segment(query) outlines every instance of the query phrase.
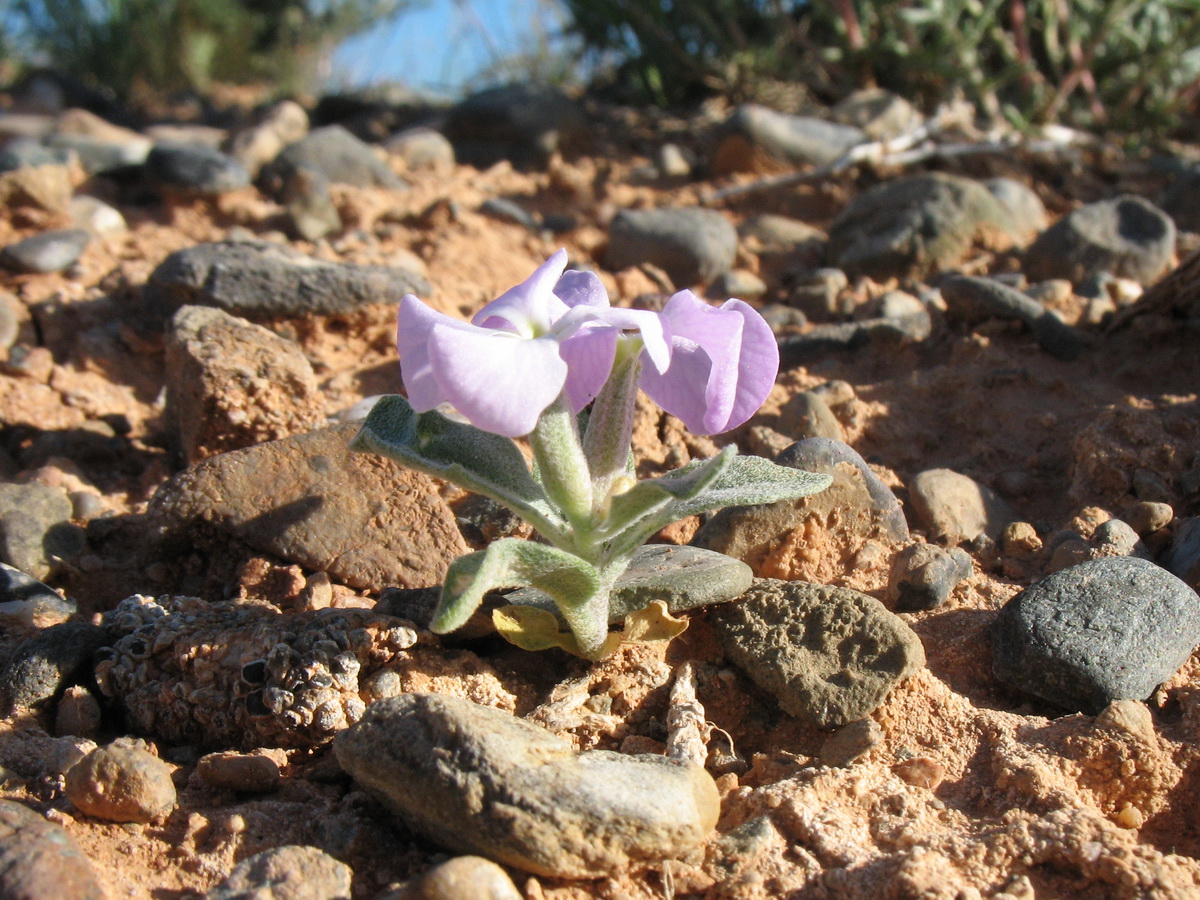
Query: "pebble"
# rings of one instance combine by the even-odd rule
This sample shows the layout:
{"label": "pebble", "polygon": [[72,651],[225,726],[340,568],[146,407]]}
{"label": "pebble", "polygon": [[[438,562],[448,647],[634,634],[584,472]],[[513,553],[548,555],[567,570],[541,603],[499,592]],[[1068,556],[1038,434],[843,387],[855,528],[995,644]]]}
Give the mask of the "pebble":
{"label": "pebble", "polygon": [[1055,278],[1064,278],[1078,284],[1103,272],[1132,279],[1142,284],[1150,284],[1170,268],[1175,249],[1176,230],[1171,218],[1147,200],[1133,195],[1124,195],[1086,205],[1068,214],[1040,234],[1025,253],[1023,270],[1031,280],[1040,281]]}
{"label": "pebble", "polygon": [[722,128],[722,134],[714,151],[712,167],[716,176],[738,171],[753,171],[759,168],[755,159],[756,152],[764,154],[771,159],[793,165],[822,165],[831,163],[852,147],[866,140],[866,134],[860,128],[813,117],[786,114],[755,104],[744,104],[735,109]]}
{"label": "pebble", "polygon": [[664,270],[677,287],[690,287],[713,280],[732,269],[737,249],[737,231],[719,211],[692,207],[621,210],[609,224],[609,242],[605,259],[606,267],[614,271],[645,264],[650,264]]}
{"label": "pebble", "polygon": [[348,900],[352,894],[353,869],[316,847],[299,845],[286,845],[267,850],[242,860],[223,881],[207,893],[204,900]]}
{"label": "pebble", "polygon": [[[775,214],[761,213],[746,218],[738,227],[739,236],[744,240],[755,242],[762,251],[789,251],[809,242],[823,243],[826,235],[819,229],[800,220]],[[842,273],[843,287],[849,284]]]}
{"label": "pebble", "polygon": [[764,280],[754,273],[744,269],[733,269],[717,277],[712,283],[707,293],[708,298],[718,301],[723,301],[728,298],[735,298],[751,301],[756,301],[766,294],[768,286]]}
{"label": "pebble", "polygon": [[1030,523],[1017,521],[1006,526],[1001,537],[1001,545],[1003,553],[1008,556],[1020,559],[1032,557],[1042,550],[1043,543],[1034,526]]}
{"label": "pebble", "polygon": [[302,167],[287,172],[279,192],[279,198],[284,204],[287,215],[290,232],[301,240],[315,242],[328,235],[340,232],[344,225],[339,209],[330,192],[329,183],[323,175],[313,169]]}
{"label": "pebble", "polygon": [[1171,544],[1163,560],[1164,567],[1188,584],[1194,589],[1200,591],[1200,517],[1181,518],[1176,524]]}
{"label": "pebble", "polygon": [[290,100],[283,100],[269,108],[260,120],[234,134],[227,143],[227,152],[243,164],[252,177],[256,177],[264,165],[272,161],[283,148],[303,138],[309,131],[309,116],[300,104]]}
{"label": "pebble", "polygon": [[1046,308],[1025,294],[994,279],[954,275],[942,281],[940,289],[950,314],[970,324],[974,324],[989,318],[1021,321],[1030,328],[1039,345],[1053,356],[1068,361],[1077,358],[1083,348],[1082,341],[1075,329],[1068,325],[1052,310]]}
{"label": "pebble", "polygon": [[61,737],[72,736],[94,738],[99,731],[102,720],[102,711],[97,700],[87,688],[78,685],[74,685],[65,689],[56,707],[55,714],[55,734]]}
{"label": "pebble", "polygon": [[578,104],[559,89],[542,85],[517,83],[486,89],[464,98],[449,111],[442,131],[454,147],[456,158],[462,163],[485,169],[506,159],[519,168],[543,169],[547,166],[555,153],[568,149],[586,133],[589,124]]}
{"label": "pebble", "polygon": [[832,476],[830,487],[805,497],[768,504],[725,508],[714,514],[695,535],[691,544],[749,562],[752,568],[762,564],[770,548],[777,547],[787,534],[810,525],[826,528],[848,552],[868,540],[880,540],[888,543],[908,541],[908,529],[899,501],[856,451],[844,443],[827,438],[815,437],[796,442],[774,458],[776,463],[797,469]]}
{"label": "pebble", "polygon": [[789,304],[797,307],[813,318],[825,319],[831,316],[841,315],[843,311],[840,298],[850,285],[847,275],[841,269],[825,267],[815,269],[791,279],[791,290],[788,297]]}
{"label": "pebble", "polygon": [[902,96],[880,88],[870,88],[855,91],[835,105],[829,112],[834,121],[860,128],[871,140],[878,140],[894,138],[918,126],[922,120],[922,114]]}
{"label": "pebble", "polygon": [[153,495],[149,508],[167,546],[189,546],[196,531],[224,533],[256,550],[315,571],[324,571],[334,580],[360,590],[379,590],[392,586],[419,587],[442,582],[450,562],[469,551],[435,482],[427,476],[378,455],[350,452],[349,443],[360,427],[354,424],[326,428],[208,457],[168,480]]}
{"label": "pebble", "polygon": [[0,897],[8,900],[107,900],[109,894],[99,880],[92,864],[65,829],[15,801],[0,798]]}
{"label": "pebble", "polygon": [[129,744],[115,743],[92,751],[66,773],[65,792],[68,798],[82,813],[109,821],[146,823],[161,820],[175,808],[177,797],[170,766],[148,751]]}
{"label": "pebble", "polygon": [[144,164],[147,178],[158,187],[195,196],[215,196],[250,185],[250,174],[242,162],[214,148],[197,144],[159,143],[150,151]]}
{"label": "pebble", "polygon": [[898,612],[913,612],[938,608],[945,603],[954,587],[973,572],[972,560],[965,551],[958,547],[948,550],[933,544],[919,543],[905,548],[896,555],[891,566],[886,595]]}
{"label": "pebble", "polygon": [[[663,600],[672,614],[737,599],[752,584],[753,574],[749,566],[722,553],[713,552],[696,547],[656,544],[639,547],[626,571],[616,579],[610,599],[609,621],[614,624],[622,622],[630,612],[646,608],[653,600]],[[513,604],[534,605],[557,612],[554,602],[536,589],[524,588],[507,595],[507,600]]]}
{"label": "pebble", "polygon": [[281,779],[279,765],[270,757],[258,754],[245,754],[232,751],[209,753],[198,760],[196,774],[205,785],[213,788],[258,793],[267,793],[277,789]]}
{"label": "pebble", "polygon": [[14,708],[30,708],[56,695],[64,686],[90,671],[94,653],[108,641],[104,629],[86,622],[66,622],[39,630],[36,634],[20,642],[0,665],[0,713],[6,713]]}
{"label": "pebble", "polygon": [[1169,525],[1174,519],[1175,515],[1174,510],[1170,504],[1163,502],[1143,501],[1134,502],[1125,513],[1123,517],[1137,534],[1144,537],[1159,531]]}
{"label": "pebble", "polygon": [[759,579],[738,603],[717,607],[710,613],[710,621],[728,657],[760,687],[775,696],[783,710],[808,723],[824,728],[836,728],[868,716],[883,702],[891,688],[925,664],[925,654],[919,638],[898,616],[888,611],[879,601],[853,590],[803,582]]}
{"label": "pebble", "polygon": [[1015,596],[1003,607],[993,627],[993,671],[1000,681],[1066,709],[1094,714],[1116,699],[1145,700],[1157,686],[1174,674],[1200,642],[1200,599],[1194,590],[1166,570],[1144,559],[1117,556],[1083,562],[1055,573]]}
{"label": "pebble", "polygon": [[480,207],[481,213],[499,221],[515,224],[532,231],[538,231],[540,227],[538,219],[518,204],[505,198],[493,197],[485,200]]}
{"label": "pebble", "polygon": [[689,158],[690,154],[677,144],[668,142],[661,145],[658,149],[655,156],[655,167],[660,177],[682,179],[690,177],[693,171],[693,160]]}
{"label": "pebble", "polygon": [[810,391],[802,391],[790,398],[781,409],[775,429],[795,440],[811,438],[824,438],[844,443],[846,435],[841,424],[820,396]]}
{"label": "pebble", "polygon": [[0,353],[5,359],[9,356],[9,352],[19,339],[22,321],[29,315],[22,302],[14,296],[6,292],[0,292]]}
{"label": "pebble", "polygon": [[118,210],[95,197],[87,195],[77,195],[71,199],[68,211],[71,218],[76,225],[99,237],[112,237],[128,232],[128,226],[124,217]]}
{"label": "pebble", "polygon": [[40,141],[29,138],[17,138],[6,143],[0,149],[0,173],[5,173],[24,168],[34,168],[44,166],[64,166],[70,163],[70,153],[62,149],[48,147]]}
{"label": "pebble", "polygon": [[1096,716],[1097,727],[1110,727],[1142,739],[1146,743],[1152,745],[1158,741],[1151,712],[1145,703],[1135,700],[1123,699],[1113,701]]}
{"label": "pebble", "polygon": [[1047,212],[1038,194],[1024,183],[1008,178],[1001,177],[985,180],[983,184],[1007,213],[1014,226],[1015,246],[1021,248],[1026,246],[1042,231],[1048,226]]}
{"label": "pebble", "polygon": [[190,464],[213,455],[317,429],[325,423],[324,399],[308,359],[298,345],[260,326],[211,307],[183,306],[173,315],[165,339],[166,383],[166,420],[185,461]]}
{"label": "pebble", "polygon": [[397,304],[406,292],[429,298],[432,288],[424,278],[404,268],[318,261],[291,248],[272,243],[252,241],[225,241],[199,244],[171,253],[151,274],[145,289],[151,308],[165,319],[183,305],[214,306],[233,314],[253,318],[312,315],[334,315],[350,312],[363,306],[380,303]]}
{"label": "pebble", "polygon": [[0,248],[0,263],[12,270],[24,273],[46,273],[59,272],[69,268],[80,259],[91,240],[91,235],[84,229],[73,228],[45,231]]}
{"label": "pebble", "polygon": [[395,900],[522,900],[522,895],[504,870],[494,862],[483,857],[467,855],[455,857],[433,868],[418,879],[410,891],[403,893]]}
{"label": "pebble", "polygon": [[946,773],[944,765],[930,757],[910,757],[895,764],[892,768],[899,777],[908,784],[932,791],[936,790],[945,778]]}
{"label": "pebble", "polygon": [[832,767],[847,767],[865,755],[882,741],[884,736],[883,730],[873,719],[863,718],[849,723],[837,729],[824,740],[818,754],[821,764]]}
{"label": "pebble", "polygon": [[372,703],[360,723],[337,736],[334,747],[339,764],[361,784],[389,805],[406,824],[442,845],[460,852],[480,854],[538,875],[572,878],[599,878],[635,864],[650,864],[682,856],[701,846],[715,827],[721,806],[715,782],[701,767],[656,756],[629,756],[609,751],[576,752],[570,743],[523,719],[444,694],[408,694]]}
{"label": "pebble", "polygon": [[853,275],[866,275],[880,281],[893,277],[921,277],[951,268],[965,258],[978,241],[1001,250],[1013,243],[1015,225],[987,187],[977,181],[947,174],[933,173],[904,177],[882,183],[857,196],[836,218],[829,232],[831,254],[838,267]]}
{"label": "pebble", "polygon": [[373,187],[398,190],[408,186],[380,158],[372,147],[357,138],[340,125],[328,125],[313,130],[303,137],[287,146],[269,163],[263,166],[259,174],[259,182],[270,196],[278,197],[295,171],[302,168],[309,169],[323,177],[330,184],[343,184],[358,187]]}
{"label": "pebble", "polygon": [[0,618],[30,626],[44,627],[64,621],[76,612],[76,604],[53,589],[16,568],[0,563]]}
{"label": "pebble", "polygon": [[26,484],[0,483],[0,561],[24,572],[37,579],[45,578],[59,568],[61,561],[75,559],[84,549],[83,531],[70,522],[73,510],[70,499],[62,489],[34,482]]}
{"label": "pebble", "polygon": [[118,172],[143,165],[154,145],[152,141],[142,136],[137,136],[127,139],[117,139],[59,132],[48,136],[46,140],[47,146],[69,152],[77,158],[81,167],[89,175],[100,175]]}
{"label": "pebble", "polygon": [[456,159],[452,143],[441,133],[433,128],[423,127],[404,129],[387,139],[383,145],[389,154],[402,160],[408,170],[427,169],[452,169],[456,163]]}
{"label": "pebble", "polygon": [[966,476],[948,469],[939,468],[924,471],[913,477],[909,485],[911,508],[917,525],[924,530],[929,538],[953,546],[970,542],[985,534],[994,541],[998,540],[1009,523],[1016,520],[1017,516],[1010,507],[987,487]]}

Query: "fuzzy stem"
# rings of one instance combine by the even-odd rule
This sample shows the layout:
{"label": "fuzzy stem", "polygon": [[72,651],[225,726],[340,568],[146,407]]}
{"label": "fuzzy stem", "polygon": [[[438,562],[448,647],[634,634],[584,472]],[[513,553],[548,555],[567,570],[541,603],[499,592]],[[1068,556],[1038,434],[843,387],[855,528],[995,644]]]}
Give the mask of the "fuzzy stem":
{"label": "fuzzy stem", "polygon": [[640,359],[642,344],[641,338],[623,337],[618,344],[612,372],[594,402],[584,438],[584,450],[589,468],[592,474],[592,502],[596,518],[602,521],[607,512],[611,493],[620,480],[626,475],[631,443],[633,423],[641,364]]}
{"label": "fuzzy stem", "polygon": [[[580,538],[592,531],[592,485],[587,461],[582,448],[576,420],[564,397],[560,395],[541,415],[529,439],[536,461],[539,475],[546,493],[565,514],[576,533],[576,539]],[[561,548],[577,553],[579,548]]]}

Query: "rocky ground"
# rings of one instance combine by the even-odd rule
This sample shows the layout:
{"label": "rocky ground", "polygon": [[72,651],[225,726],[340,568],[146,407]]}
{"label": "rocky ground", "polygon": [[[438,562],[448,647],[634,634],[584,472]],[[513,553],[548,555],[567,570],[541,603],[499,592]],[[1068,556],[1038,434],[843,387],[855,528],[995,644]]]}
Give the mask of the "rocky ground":
{"label": "rocky ground", "polygon": [[[0,559],[38,582],[10,573],[0,603],[0,679],[8,716],[0,725],[0,896],[133,898],[332,897],[719,898],[1188,898],[1200,894],[1200,658],[1200,378],[1199,169],[1183,148],[1171,159],[1126,155],[1084,136],[1018,143],[975,131],[959,109],[927,120],[898,100],[874,97],[804,118],[716,104],[687,119],[502,91],[442,111],[377,100],[124,128],[73,107],[33,108],[38,91],[14,92],[1,123],[1,173]],[[744,559],[756,580],[738,601],[685,612],[689,628],[669,643],[629,644],[601,663],[515,649],[481,623],[441,639],[426,631],[430,592],[453,557],[522,527],[462,491],[346,448],[367,398],[401,390],[394,343],[395,303],[409,290],[447,314],[468,316],[560,248],[602,277],[615,303],[654,307],[680,286],[754,302],[779,333],[784,366],[763,410],[734,433],[699,439],[646,403],[634,442],[643,477],[710,455],[725,444],[835,477],[830,491],[798,502],[684,521],[659,537]],[[662,760],[691,752],[709,773]]]}

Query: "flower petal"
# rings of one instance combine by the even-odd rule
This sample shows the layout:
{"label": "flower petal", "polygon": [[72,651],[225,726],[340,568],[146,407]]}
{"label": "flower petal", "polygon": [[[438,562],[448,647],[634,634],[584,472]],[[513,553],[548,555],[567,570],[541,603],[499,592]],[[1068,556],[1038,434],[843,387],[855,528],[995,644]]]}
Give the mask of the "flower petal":
{"label": "flower petal", "polygon": [[559,335],[570,335],[585,323],[600,323],[616,330],[641,333],[645,352],[655,369],[662,373],[669,365],[671,354],[670,339],[671,333],[669,324],[662,314],[646,310],[636,310],[614,307],[577,306],[572,309],[555,324],[554,332]]}
{"label": "flower petal", "polygon": [[603,326],[591,327],[586,325],[575,333],[562,341],[559,348],[561,356],[569,368],[564,389],[566,397],[574,412],[578,412],[596,397],[611,373],[619,334],[617,330]]}
{"label": "flower petal", "polygon": [[567,310],[567,306],[553,291],[567,263],[567,252],[560,249],[538,268],[527,280],[505,292],[482,308],[472,319],[472,323],[481,327],[506,331],[527,338],[536,338],[546,333]]}
{"label": "flower petal", "polygon": [[610,304],[606,289],[597,275],[591,271],[567,270],[559,279],[554,288],[554,292],[568,307],[589,306],[608,307]]}
{"label": "flower petal", "polygon": [[518,437],[532,431],[540,415],[560,394],[567,376],[567,365],[560,356],[558,343],[552,339],[525,340],[505,332],[468,326],[468,330],[435,327],[428,341],[430,366],[446,399],[472,424],[486,431],[509,437]]}
{"label": "flower petal", "polygon": [[411,405],[418,412],[429,411],[447,400],[431,365],[428,346],[430,336],[437,327],[470,329],[471,325],[455,320],[428,307],[414,295],[408,294],[401,299],[398,310],[397,343],[400,359],[402,379]]}
{"label": "flower petal", "polygon": [[761,406],[772,386],[778,370],[778,347],[768,325],[754,309],[740,300],[731,299],[720,307],[712,307],[688,290],[677,292],[669,301],[662,314],[670,328],[672,347],[671,365],[664,374],[645,369],[641,381],[642,389],[664,409],[680,418],[690,430],[700,434],[721,433],[743,423]]}

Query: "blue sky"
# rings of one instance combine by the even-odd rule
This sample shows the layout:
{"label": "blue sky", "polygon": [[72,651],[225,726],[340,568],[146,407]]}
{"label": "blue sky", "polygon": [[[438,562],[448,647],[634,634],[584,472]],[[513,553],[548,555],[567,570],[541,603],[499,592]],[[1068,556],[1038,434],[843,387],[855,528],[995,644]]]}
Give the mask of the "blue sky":
{"label": "blue sky", "polygon": [[561,26],[561,9],[555,0],[430,0],[347,41],[335,52],[331,80],[337,86],[360,86],[389,79],[430,93],[455,95],[498,59],[518,53],[535,43],[538,31],[554,34]]}

